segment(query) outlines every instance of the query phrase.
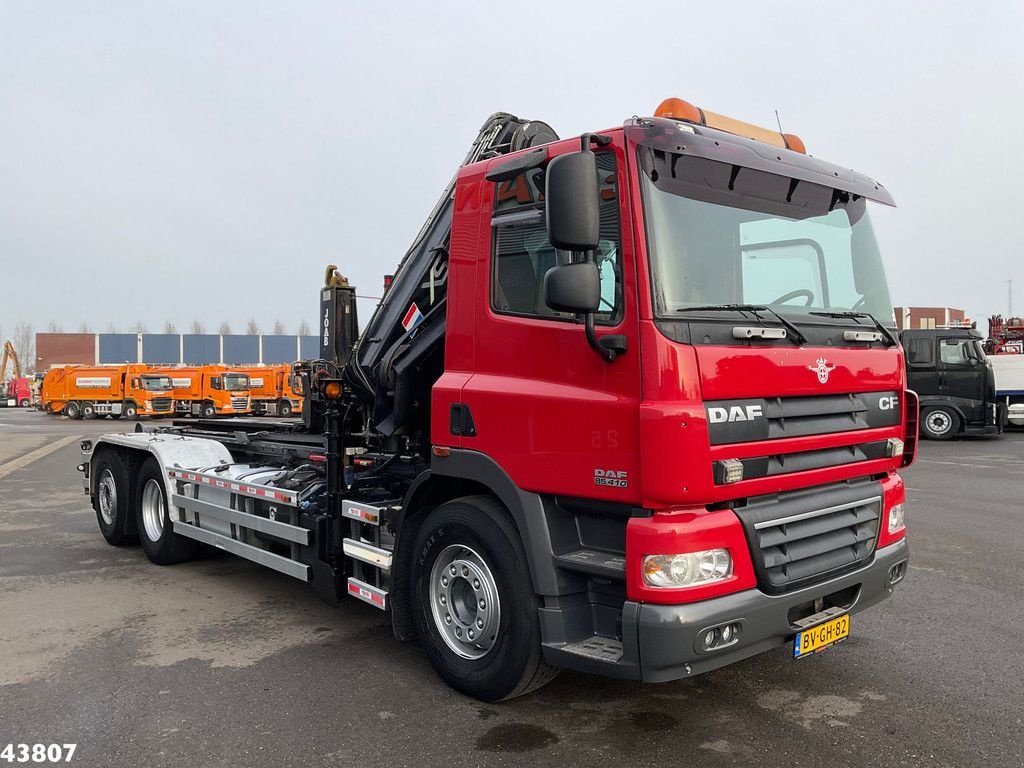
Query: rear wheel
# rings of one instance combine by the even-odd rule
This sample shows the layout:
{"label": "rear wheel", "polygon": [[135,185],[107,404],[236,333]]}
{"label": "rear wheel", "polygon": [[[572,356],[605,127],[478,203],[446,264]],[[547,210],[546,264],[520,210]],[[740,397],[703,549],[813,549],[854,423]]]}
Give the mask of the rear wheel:
{"label": "rear wheel", "polygon": [[87,401],[81,404],[81,416],[85,419],[92,419],[96,418],[96,410],[95,405],[91,402]]}
{"label": "rear wheel", "polygon": [[283,417],[290,417],[292,413],[292,408],[291,403],[287,400],[281,400],[279,407],[279,414]]}
{"label": "rear wheel", "polygon": [[64,408],[64,415],[71,419],[79,419],[81,416],[81,408],[77,402],[71,401],[66,404]]}
{"label": "rear wheel", "polygon": [[119,546],[137,541],[135,533],[135,522],[130,512],[129,497],[129,487],[126,469],[121,458],[115,451],[106,450],[96,461],[96,473],[97,481],[95,497],[93,502],[100,530],[107,542],[114,546]]}
{"label": "rear wheel", "polygon": [[148,459],[143,465],[139,473],[136,495],[136,523],[141,544],[147,556],[155,564],[166,565],[181,562],[192,558],[198,548],[198,542],[174,533],[168,512],[168,506],[162,474],[155,459]]}
{"label": "rear wheel", "polygon": [[940,406],[927,409],[921,416],[921,432],[924,437],[937,440],[948,440],[960,432],[960,419],[958,414],[951,408]]}
{"label": "rear wheel", "polygon": [[545,664],[541,654],[537,598],[534,594],[519,536],[506,511],[490,497],[478,496],[451,501],[431,512],[418,532],[413,566],[412,585],[418,635],[437,672],[453,688],[485,702],[509,699],[537,689],[554,678],[558,670]]}

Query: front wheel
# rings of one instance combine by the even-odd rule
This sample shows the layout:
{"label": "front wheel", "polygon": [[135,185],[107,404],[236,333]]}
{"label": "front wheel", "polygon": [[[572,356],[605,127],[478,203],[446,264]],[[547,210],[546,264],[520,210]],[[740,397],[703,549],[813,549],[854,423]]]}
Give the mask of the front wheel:
{"label": "front wheel", "polygon": [[137,405],[133,402],[127,401],[123,404],[122,411],[122,415],[128,419],[133,419],[137,418],[137,411],[138,413]]}
{"label": "front wheel", "polygon": [[192,559],[198,547],[197,541],[174,533],[168,512],[166,493],[161,471],[155,459],[148,459],[143,465],[139,473],[136,496],[137,527],[141,544],[148,558],[155,564],[164,565],[172,564]]}
{"label": "front wheel", "polygon": [[202,404],[200,412],[203,418],[213,418],[216,414],[216,409],[213,403],[206,402]]}
{"label": "front wheel", "polygon": [[436,671],[453,688],[482,701],[506,700],[528,693],[552,680],[559,671],[545,663],[541,654],[537,596],[533,590],[520,538],[505,509],[489,497],[479,496],[450,501],[431,512],[418,532],[413,566],[412,585],[418,635]]}
{"label": "front wheel", "polygon": [[280,401],[279,410],[279,415],[283,417],[290,417],[292,414],[292,407],[290,402],[286,400]]}
{"label": "front wheel", "polygon": [[20,407],[24,408],[28,408],[30,404],[30,403],[29,399],[22,399],[19,404]]}
{"label": "front wheel", "polygon": [[939,440],[948,440],[958,433],[960,429],[960,420],[958,414],[950,408],[941,406],[926,409],[921,417],[921,433],[924,438]]}

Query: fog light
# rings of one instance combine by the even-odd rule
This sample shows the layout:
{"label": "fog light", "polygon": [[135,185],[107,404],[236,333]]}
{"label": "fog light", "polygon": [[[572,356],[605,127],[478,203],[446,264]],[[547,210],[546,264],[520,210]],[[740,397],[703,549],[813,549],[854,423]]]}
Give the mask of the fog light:
{"label": "fog light", "polygon": [[717,484],[729,484],[738,482],[743,479],[744,471],[743,463],[738,459],[727,459],[715,462],[715,480]]}
{"label": "fog light", "polygon": [[716,637],[716,630],[709,630],[705,635],[703,641],[705,649],[710,649],[715,645]]}
{"label": "fog light", "polygon": [[905,527],[904,510],[904,504],[900,503],[892,506],[889,511],[888,518],[888,530],[889,534],[894,534]]}
{"label": "fog light", "polygon": [[889,438],[887,442],[887,455],[890,457],[898,457],[903,455],[904,451],[904,441],[898,438]]}
{"label": "fog light", "polygon": [[723,644],[729,644],[733,638],[733,629],[732,625],[727,625],[721,628],[721,639]]}
{"label": "fog light", "polygon": [[713,549],[698,552],[674,555],[649,555],[644,557],[642,566],[643,578],[647,585],[654,587],[671,588],[680,588],[704,585],[727,578],[732,575],[733,569],[732,557],[726,549]]}

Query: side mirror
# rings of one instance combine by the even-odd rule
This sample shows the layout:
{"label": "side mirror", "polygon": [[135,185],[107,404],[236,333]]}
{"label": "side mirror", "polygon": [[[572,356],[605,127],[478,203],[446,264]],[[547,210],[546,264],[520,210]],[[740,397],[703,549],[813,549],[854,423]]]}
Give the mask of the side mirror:
{"label": "side mirror", "polygon": [[600,303],[600,271],[594,262],[583,262],[557,266],[548,270],[544,277],[544,299],[547,306],[556,311],[576,313],[588,313],[598,311]]}
{"label": "side mirror", "polygon": [[550,161],[546,173],[546,187],[545,192],[548,239],[555,248],[574,252],[594,250],[599,245],[600,223],[600,196],[596,160],[596,156],[589,150],[559,156]]}

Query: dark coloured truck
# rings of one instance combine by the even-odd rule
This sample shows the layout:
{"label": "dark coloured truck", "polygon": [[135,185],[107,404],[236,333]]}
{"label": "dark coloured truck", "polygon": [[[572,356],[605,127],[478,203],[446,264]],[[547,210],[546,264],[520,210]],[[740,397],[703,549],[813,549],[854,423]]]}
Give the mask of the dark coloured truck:
{"label": "dark coloured truck", "polygon": [[917,393],[920,403],[920,435],[928,439],[946,440],[961,434],[997,434],[1002,432],[1006,422],[1007,406],[997,398],[993,368],[983,350],[981,333],[970,328],[903,330],[901,337],[905,352],[908,386]]}
{"label": "dark coloured truck", "polygon": [[560,141],[549,126],[502,113],[491,116],[403,260],[367,327],[357,334],[354,288],[336,274],[321,291],[321,359],[295,365],[306,399],[302,423],[210,419],[83,441],[85,486],[103,534],[112,545],[138,541],[158,565],[185,561],[205,542],[309,583],[329,603],[349,595],[387,612],[397,639],[420,641],[441,678],[463,693],[492,702],[535,690],[564,668],[651,682],[689,677],[783,645],[798,659],[857,633],[853,615],[890,596],[907,573],[902,468],[914,458],[918,405],[907,384],[882,263],[867,212],[869,201],[893,204],[879,182],[806,155],[799,139],[741,123],[672,99],[649,118],[631,118],[621,127]]}

